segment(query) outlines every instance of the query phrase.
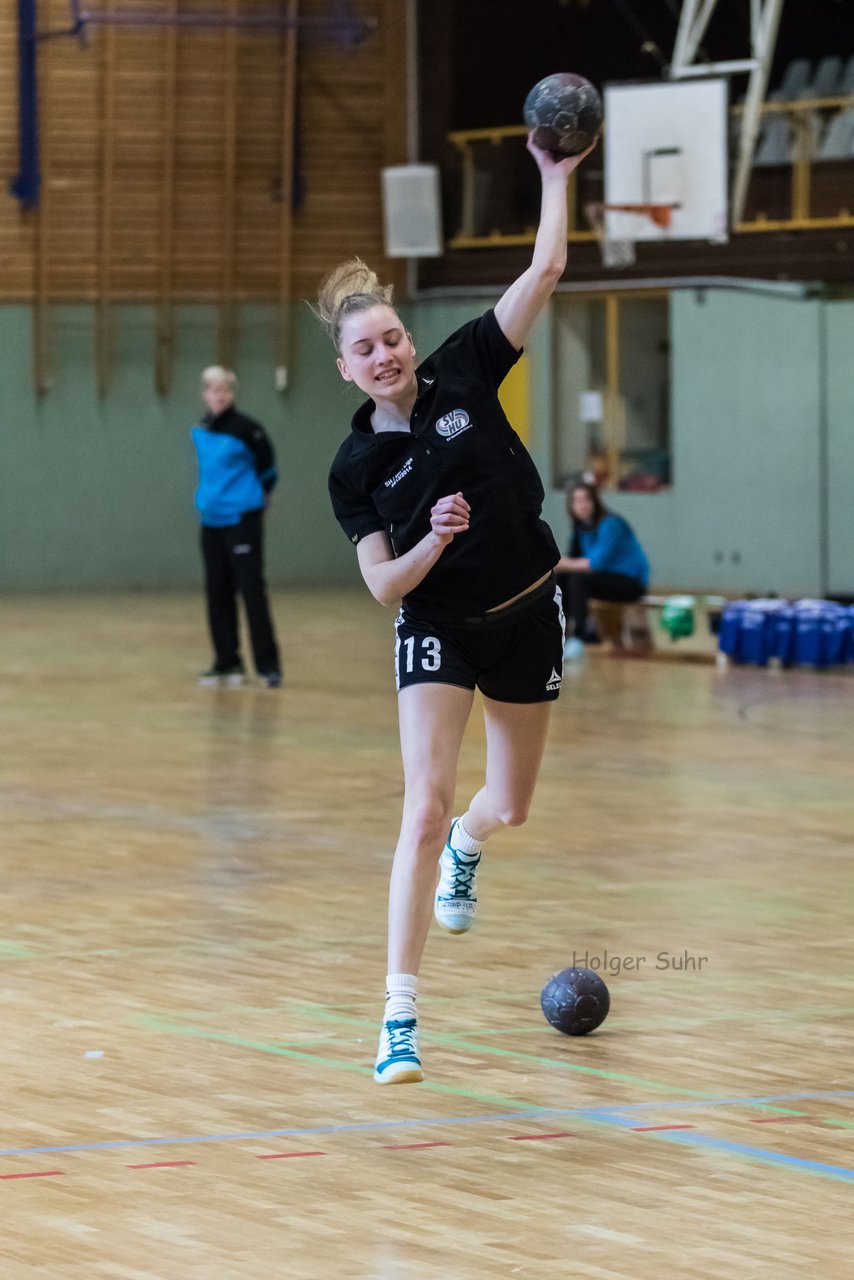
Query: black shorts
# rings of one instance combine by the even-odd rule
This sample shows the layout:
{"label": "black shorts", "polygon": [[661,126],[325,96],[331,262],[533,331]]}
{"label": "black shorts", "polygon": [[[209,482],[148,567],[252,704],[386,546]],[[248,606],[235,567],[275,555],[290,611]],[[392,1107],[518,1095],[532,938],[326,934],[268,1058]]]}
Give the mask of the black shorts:
{"label": "black shorts", "polygon": [[532,703],[555,700],[560,694],[563,665],[564,619],[560,589],[552,577],[536,590],[499,612],[433,624],[413,617],[402,610],[396,621],[395,665],[398,691],[415,684],[433,683],[448,684],[471,690],[479,688],[484,695],[499,702]]}

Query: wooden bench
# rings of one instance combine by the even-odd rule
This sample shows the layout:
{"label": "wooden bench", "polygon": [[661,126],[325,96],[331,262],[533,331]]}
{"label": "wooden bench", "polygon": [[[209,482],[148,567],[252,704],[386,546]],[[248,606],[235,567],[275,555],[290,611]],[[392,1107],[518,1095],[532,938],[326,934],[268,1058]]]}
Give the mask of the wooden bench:
{"label": "wooden bench", "polygon": [[[604,646],[610,651],[635,656],[647,655],[657,651],[663,653],[679,648],[684,653],[700,650],[714,656],[716,645],[713,641],[712,621],[722,610],[726,602],[726,596],[687,592],[674,592],[667,595],[648,594],[636,602],[627,604],[594,600],[590,600],[590,610],[595,620]],[[664,638],[664,633],[658,624],[661,610],[674,595],[691,595],[694,602],[693,609],[697,626],[694,637],[675,640]]]}

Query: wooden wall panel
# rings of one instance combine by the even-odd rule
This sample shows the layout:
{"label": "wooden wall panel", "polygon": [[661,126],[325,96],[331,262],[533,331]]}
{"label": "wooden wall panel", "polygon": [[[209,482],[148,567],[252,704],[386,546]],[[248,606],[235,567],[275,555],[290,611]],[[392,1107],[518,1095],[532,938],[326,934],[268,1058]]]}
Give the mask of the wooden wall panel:
{"label": "wooden wall panel", "polygon": [[[43,179],[49,189],[42,270],[48,300],[95,299],[108,281],[111,300],[145,300],[157,298],[166,278],[175,300],[219,298],[225,280],[236,300],[276,300],[279,296],[283,95],[281,35],[182,28],[175,37],[163,29],[91,28],[88,48],[69,38],[40,45]],[[401,0],[358,0],[358,14],[379,24],[356,48],[317,33],[300,37],[297,105],[300,202],[293,228],[293,296],[313,297],[320,276],[343,257],[356,252],[383,266],[379,168],[405,157],[405,104],[402,61],[404,6]],[[4,182],[0,191],[0,300],[28,300],[34,292],[37,211],[22,212]],[[6,180],[17,171],[17,85],[15,0],[0,0],[0,158]],[[244,15],[273,12],[277,0],[179,0],[180,14],[237,12]],[[176,42],[174,184],[171,203],[164,184],[170,39]],[[230,41],[235,66],[233,234],[229,225],[226,79]],[[40,0],[40,27],[60,28],[69,24],[68,0]],[[101,0],[113,10],[169,12],[175,0]],[[329,15],[327,0],[301,0],[301,14],[315,18]],[[398,116],[389,120],[389,94],[398,104]],[[398,83],[389,84],[389,67],[397,67]]]}

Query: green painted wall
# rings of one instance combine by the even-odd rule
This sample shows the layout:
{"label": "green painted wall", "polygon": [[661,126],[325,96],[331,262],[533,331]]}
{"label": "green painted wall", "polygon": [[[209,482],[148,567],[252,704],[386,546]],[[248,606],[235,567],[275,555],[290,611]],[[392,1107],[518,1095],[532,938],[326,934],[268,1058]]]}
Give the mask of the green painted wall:
{"label": "green painted wall", "polygon": [[[850,372],[854,335],[854,303],[802,302],[713,290],[673,294],[671,311],[674,488],[657,494],[613,494],[608,500],[632,522],[652,558],[654,583],[664,586],[819,594],[823,555],[829,566],[829,590],[854,591],[854,507],[850,495],[854,463],[854,384]],[[200,583],[196,521],[192,503],[196,463],[187,430],[200,410],[197,391],[199,370],[215,358],[217,316],[213,307],[183,307],[178,316],[173,393],[160,400],[153,388],[153,317],[149,307],[116,307],[114,370],[109,394],[101,401],[95,387],[91,307],[69,305],[53,312],[56,384],[40,402],[32,393],[30,312],[24,307],[0,307],[0,588],[181,587]],[[337,377],[331,346],[306,306],[295,308],[290,387],[280,394],[273,387],[272,315],[262,307],[244,308],[240,320],[239,404],[266,425],[276,444],[282,478],[268,522],[268,576],[275,585],[357,582],[355,555],[332,518],[326,493],[326,471],[359,396]],[[552,315],[544,316],[529,341],[532,435],[531,450],[549,488],[552,469],[553,390],[563,371],[553,367]],[[404,309],[421,356],[494,299],[423,300]],[[548,492],[544,513],[563,546],[568,527],[561,493]]]}
{"label": "green painted wall", "polygon": [[830,303],[826,308],[827,372],[827,442],[828,568],[829,590],[834,593],[854,595],[854,303]]}
{"label": "green painted wall", "polygon": [[[67,306],[53,312],[55,384],[40,401],[33,393],[30,313],[26,307],[0,307],[0,406],[0,586],[20,588],[187,586],[200,582],[196,522],[192,499],[196,472],[189,429],[200,411],[197,379],[202,368],[216,359],[216,313],[211,307],[183,307],[178,314],[173,392],[160,400],[153,387],[153,317],[148,307],[116,307],[114,367],[110,393],[101,401],[95,386],[91,307]],[[268,576],[272,583],[309,585],[356,578],[353,551],[330,516],[325,475],[357,399],[336,374],[332,349],[307,307],[295,308],[291,387],[283,394],[273,389],[272,315],[257,306],[242,312],[237,370],[241,381],[238,404],[266,425],[276,445],[281,479],[268,520]]]}
{"label": "green painted wall", "polygon": [[[827,478],[824,456],[825,406],[830,386],[837,423],[835,439],[839,461],[847,448],[851,476],[851,417],[850,340],[854,318],[853,304],[788,300],[753,294],[709,290],[672,294],[671,334],[673,487],[670,491],[649,495],[615,494],[612,505],[631,519],[649,552],[657,584],[689,588],[812,596],[822,593],[826,545],[823,504]],[[835,563],[841,567],[852,546],[850,504],[843,479],[832,477],[832,523],[836,533]],[[834,313],[834,345],[824,341],[825,320]]]}
{"label": "green painted wall", "polygon": [[680,292],[672,299],[673,455],[675,536],[681,581],[725,589],[809,595],[820,590],[820,494],[821,370],[819,322],[821,303],[711,290],[703,294]]}

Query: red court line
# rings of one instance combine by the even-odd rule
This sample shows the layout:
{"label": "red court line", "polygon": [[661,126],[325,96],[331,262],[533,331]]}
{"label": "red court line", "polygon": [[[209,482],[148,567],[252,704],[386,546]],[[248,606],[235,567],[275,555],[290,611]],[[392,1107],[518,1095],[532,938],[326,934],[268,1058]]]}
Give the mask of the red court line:
{"label": "red court line", "polygon": [[170,1168],[196,1165],[197,1161],[172,1161],[170,1162],[161,1162],[140,1164],[136,1164],[125,1166],[130,1169],[141,1170],[160,1168]]}
{"label": "red court line", "polygon": [[406,1144],[385,1145],[383,1149],[392,1150],[408,1150],[441,1147],[450,1147],[452,1144],[445,1142],[428,1142],[424,1143]]}
{"label": "red court line", "polygon": [[811,1120],[815,1118],[807,1114],[802,1115],[797,1115],[777,1116],[758,1118],[750,1118],[749,1123],[788,1123],[806,1120]]}
{"label": "red court line", "polygon": [[576,1133],[566,1132],[558,1132],[554,1133],[541,1135],[529,1135],[511,1136],[509,1140],[518,1141],[539,1141],[569,1137],[576,1137]]}
{"label": "red court line", "polygon": [[665,1131],[693,1129],[697,1127],[693,1125],[688,1124],[684,1125],[665,1125],[633,1128],[631,1131],[638,1132],[650,1132]]}
{"label": "red court line", "polygon": [[45,1171],[43,1172],[29,1172],[12,1174],[0,1175],[0,1180],[10,1180],[57,1176],[64,1176],[64,1171]]}
{"label": "red court line", "polygon": [[322,1151],[301,1151],[297,1152],[292,1152],[263,1154],[256,1157],[263,1160],[293,1158],[315,1156],[324,1156],[326,1153]]}

